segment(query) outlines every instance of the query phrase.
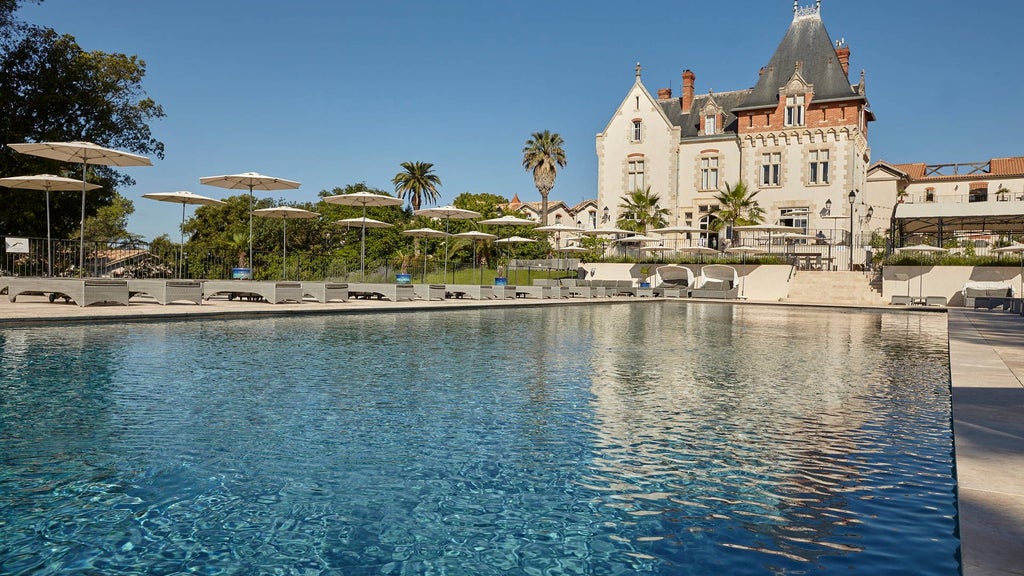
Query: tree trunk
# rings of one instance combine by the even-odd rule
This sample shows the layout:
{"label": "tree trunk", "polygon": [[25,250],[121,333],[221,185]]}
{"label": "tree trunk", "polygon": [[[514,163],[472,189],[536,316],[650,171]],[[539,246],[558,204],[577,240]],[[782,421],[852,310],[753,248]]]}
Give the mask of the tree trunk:
{"label": "tree trunk", "polygon": [[548,223],[547,215],[548,216],[548,191],[542,189],[541,194],[542,201],[541,212],[541,225],[545,227]]}

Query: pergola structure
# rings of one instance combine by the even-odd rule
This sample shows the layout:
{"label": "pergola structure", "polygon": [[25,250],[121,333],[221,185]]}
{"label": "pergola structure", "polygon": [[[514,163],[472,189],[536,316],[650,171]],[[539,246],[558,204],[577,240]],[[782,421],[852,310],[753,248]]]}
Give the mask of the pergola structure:
{"label": "pergola structure", "polygon": [[903,246],[908,236],[915,235],[936,235],[940,247],[944,238],[959,232],[984,233],[1013,233],[1024,234],[1024,202],[1016,201],[994,201],[969,203],[935,203],[897,204],[893,212],[891,228],[893,247]]}

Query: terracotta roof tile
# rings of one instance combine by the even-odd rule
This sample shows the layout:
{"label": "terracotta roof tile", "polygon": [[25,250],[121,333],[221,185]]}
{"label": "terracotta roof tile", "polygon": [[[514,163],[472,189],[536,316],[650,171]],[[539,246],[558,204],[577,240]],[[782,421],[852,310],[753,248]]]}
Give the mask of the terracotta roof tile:
{"label": "terracotta roof tile", "polygon": [[919,179],[924,177],[927,165],[924,163],[913,163],[909,164],[893,164],[892,166],[897,169],[904,172],[912,179]]}
{"label": "terracotta roof tile", "polygon": [[991,160],[990,171],[991,175],[1024,175],[1024,157],[1011,157],[1009,158],[995,158]]}

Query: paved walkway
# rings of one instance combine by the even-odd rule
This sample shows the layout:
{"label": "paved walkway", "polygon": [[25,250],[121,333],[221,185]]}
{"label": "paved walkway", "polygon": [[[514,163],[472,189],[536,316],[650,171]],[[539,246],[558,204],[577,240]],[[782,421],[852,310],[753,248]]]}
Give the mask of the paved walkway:
{"label": "paved walkway", "polygon": [[[953,412],[964,576],[1024,576],[1024,318],[1005,312],[949,308],[948,313],[950,362],[953,391]],[[0,295],[0,327],[55,322],[98,322],[209,317],[213,318],[325,313],[329,314],[392,311],[435,310],[499,306],[589,304],[593,299],[547,300],[526,299],[497,301],[450,300],[433,302],[389,302],[358,300],[342,303],[271,304],[255,302],[212,300],[201,305],[179,304],[164,306],[141,300],[129,306],[99,306],[82,308],[72,304],[50,303],[43,297],[22,296],[13,305]],[[601,302],[635,302],[633,298],[614,298]],[[887,308],[891,313],[915,313],[908,309]],[[782,305],[777,303],[756,303],[760,305]]]}
{"label": "paved walkway", "polygon": [[1007,312],[957,309],[951,308],[948,316],[950,361],[953,390],[953,411],[963,568],[964,576],[1024,575],[1024,318]]}

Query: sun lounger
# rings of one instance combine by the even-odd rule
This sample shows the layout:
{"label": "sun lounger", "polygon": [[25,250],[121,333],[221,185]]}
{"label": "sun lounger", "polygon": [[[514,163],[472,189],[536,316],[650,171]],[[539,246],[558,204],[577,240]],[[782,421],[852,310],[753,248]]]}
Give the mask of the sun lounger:
{"label": "sun lounger", "polygon": [[416,297],[415,289],[412,284],[359,283],[349,283],[349,297],[360,299],[384,299],[396,302],[399,301],[413,301]]}
{"label": "sun lounger", "polygon": [[51,303],[59,297],[73,301],[81,307],[102,303],[113,303],[125,305],[129,305],[129,296],[128,281],[124,279],[108,279],[90,278],[82,279],[60,278],[9,278],[8,283],[8,297],[11,302],[15,302],[18,295],[26,293],[48,294]]}
{"label": "sun lounger", "polygon": [[512,299],[516,298],[517,286],[511,285],[496,285],[491,287],[494,299]]}
{"label": "sun lounger", "polygon": [[545,296],[545,289],[550,287],[530,285],[525,285],[516,287],[515,294],[516,298],[535,298],[542,299],[549,296]]}
{"label": "sun lounger", "polygon": [[445,299],[446,286],[442,284],[415,284],[413,285],[415,296],[426,301],[441,300]]}
{"label": "sun lounger", "polygon": [[494,291],[494,287],[487,285],[472,285],[450,284],[445,286],[445,298],[454,298],[458,299],[465,298],[477,300],[490,299],[495,298]]}
{"label": "sun lounger", "polygon": [[678,265],[666,265],[656,269],[657,276],[660,280],[659,284],[652,289],[655,296],[676,297],[688,297],[696,282],[696,276],[690,268]]}
{"label": "sun lounger", "polygon": [[571,279],[563,279],[559,282],[566,288],[567,297],[582,297],[586,298],[605,297],[609,295],[605,287],[593,285],[591,281],[587,280]]}
{"label": "sun lounger", "polygon": [[153,298],[161,305],[182,301],[201,304],[203,297],[203,286],[201,282],[190,280],[158,279],[128,279],[129,296],[132,297],[138,294],[145,294]]}
{"label": "sun lounger", "polygon": [[347,302],[349,297],[349,285],[346,283],[324,282],[301,282],[303,297],[313,297],[317,302],[324,303],[336,300]]}
{"label": "sun lounger", "polygon": [[738,298],[738,290],[739,278],[736,269],[730,266],[715,264],[703,266],[701,273],[697,279],[695,288],[691,291],[691,297],[698,298],[733,299]]}
{"label": "sun lounger", "polygon": [[906,305],[908,306],[912,304],[912,299],[910,296],[893,294],[891,297],[890,305]]}
{"label": "sun lounger", "polygon": [[257,297],[269,303],[275,304],[287,301],[302,302],[303,290],[300,282],[286,281],[222,280],[208,280],[203,282],[203,298],[207,300],[216,295],[227,294],[229,300]]}
{"label": "sun lounger", "polygon": [[925,299],[925,305],[930,306],[938,306],[943,307],[947,305],[947,298],[944,296],[927,296]]}

